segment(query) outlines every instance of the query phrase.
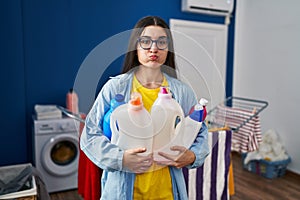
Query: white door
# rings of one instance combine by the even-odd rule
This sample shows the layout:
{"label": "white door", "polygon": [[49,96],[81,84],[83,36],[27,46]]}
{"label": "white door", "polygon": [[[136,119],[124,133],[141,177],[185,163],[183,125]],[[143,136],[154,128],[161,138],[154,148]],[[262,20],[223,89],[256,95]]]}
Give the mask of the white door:
{"label": "white door", "polygon": [[225,86],[226,66],[227,44],[227,25],[197,22],[184,20],[170,19],[170,26],[174,40],[175,51],[177,67],[178,71],[177,72],[178,78],[190,85],[199,99],[203,97],[209,101],[208,110],[214,107],[225,99]]}

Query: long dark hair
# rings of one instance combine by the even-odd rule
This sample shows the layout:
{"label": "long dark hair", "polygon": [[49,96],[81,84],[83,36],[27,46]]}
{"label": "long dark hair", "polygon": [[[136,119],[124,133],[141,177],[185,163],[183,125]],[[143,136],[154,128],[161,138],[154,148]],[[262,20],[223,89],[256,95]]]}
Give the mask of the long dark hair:
{"label": "long dark hair", "polygon": [[156,16],[146,16],[138,21],[132,31],[129,42],[127,53],[126,53],[122,71],[122,73],[126,73],[132,69],[140,65],[137,55],[137,40],[138,38],[147,26],[151,26],[153,25],[163,27],[166,32],[168,38],[169,38],[170,42],[168,48],[168,54],[165,62],[162,67],[162,71],[163,71],[174,77],[177,77],[176,72],[174,49],[174,48],[172,35],[169,27],[165,21],[161,18]]}

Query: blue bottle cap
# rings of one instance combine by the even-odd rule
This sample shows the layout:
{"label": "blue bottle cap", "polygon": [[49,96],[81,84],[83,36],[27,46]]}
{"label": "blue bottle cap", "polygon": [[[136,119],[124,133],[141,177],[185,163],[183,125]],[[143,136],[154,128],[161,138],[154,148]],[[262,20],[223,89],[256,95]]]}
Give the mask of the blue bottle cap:
{"label": "blue bottle cap", "polygon": [[124,101],[124,96],[121,94],[116,94],[115,99],[117,102],[121,102]]}

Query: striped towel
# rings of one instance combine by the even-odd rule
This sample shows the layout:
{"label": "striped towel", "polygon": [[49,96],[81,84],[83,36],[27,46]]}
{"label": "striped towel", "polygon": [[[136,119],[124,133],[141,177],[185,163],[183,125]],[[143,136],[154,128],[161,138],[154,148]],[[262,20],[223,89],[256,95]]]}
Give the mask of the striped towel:
{"label": "striped towel", "polygon": [[[242,126],[236,131],[233,131],[232,136],[232,143],[231,150],[243,153],[254,151],[258,149],[260,144],[262,141],[262,136],[261,131],[260,120],[258,115],[254,117]],[[219,105],[216,112],[215,117],[213,121],[218,124],[223,124],[229,126],[230,128],[234,128],[239,126],[245,122],[248,119],[254,115],[253,111],[239,108],[235,108]]]}
{"label": "striped towel", "polygon": [[189,196],[189,200],[224,200],[229,199],[228,182],[228,174],[230,163],[231,141],[231,131],[218,131],[214,132],[209,132],[208,136],[208,140],[211,152],[205,160],[204,165],[196,169],[191,169],[183,168],[183,171],[187,187],[188,194]]}

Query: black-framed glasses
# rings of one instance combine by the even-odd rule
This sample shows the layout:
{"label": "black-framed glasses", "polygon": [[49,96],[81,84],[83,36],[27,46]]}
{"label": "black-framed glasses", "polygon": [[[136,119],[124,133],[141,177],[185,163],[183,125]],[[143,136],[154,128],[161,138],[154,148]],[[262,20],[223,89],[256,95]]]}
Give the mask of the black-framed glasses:
{"label": "black-framed glasses", "polygon": [[152,40],[150,37],[146,36],[141,36],[143,37],[139,37],[138,40],[137,40],[141,48],[145,50],[149,50],[152,47],[153,43],[156,43],[156,45],[159,50],[163,50],[167,48],[169,44],[169,40],[166,36],[160,37],[156,40]]}

